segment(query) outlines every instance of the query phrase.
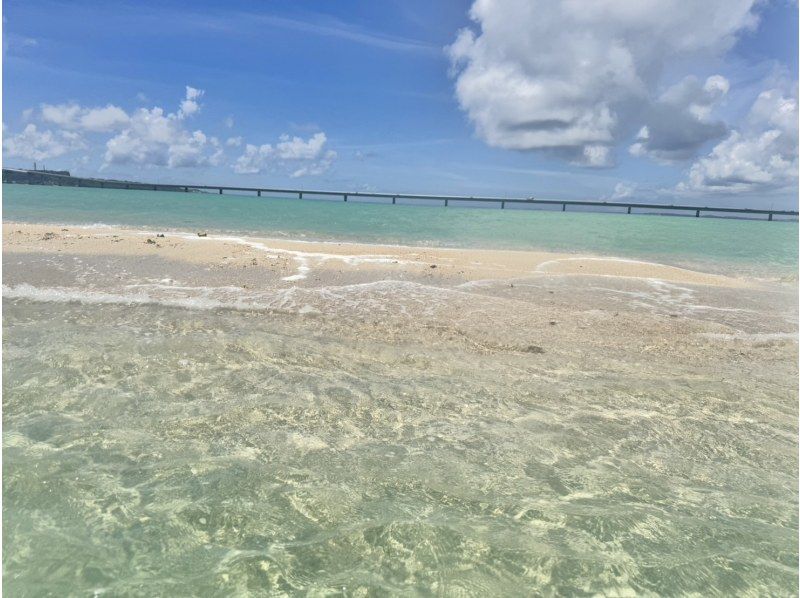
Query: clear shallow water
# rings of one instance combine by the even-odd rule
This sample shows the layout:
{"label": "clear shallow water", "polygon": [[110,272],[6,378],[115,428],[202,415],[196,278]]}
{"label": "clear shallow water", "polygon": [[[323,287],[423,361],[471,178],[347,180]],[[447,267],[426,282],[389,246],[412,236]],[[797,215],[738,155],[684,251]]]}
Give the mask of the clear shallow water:
{"label": "clear shallow water", "polygon": [[295,238],[349,240],[362,242],[547,250],[590,253],[659,261],[672,264],[760,276],[796,276],[798,261],[798,227],[796,222],[772,222],[709,218],[693,218],[576,212],[570,213],[541,211],[368,204],[364,203],[257,198],[250,196],[94,189],[6,184],[3,188],[3,213],[5,220],[82,224],[102,223],[147,227],[215,230]]}
{"label": "clear shallow water", "polygon": [[[656,351],[640,362],[642,336],[618,345],[608,339],[638,326],[598,314],[578,347],[529,326],[504,326],[491,306],[455,327],[430,316],[389,327],[367,314],[352,320],[253,312],[4,300],[4,589],[13,596],[74,595],[448,595],[794,595],[797,584],[797,408],[789,360],[776,363],[768,372],[754,360],[786,349],[786,341],[715,345],[702,360],[697,352],[678,357]],[[490,327],[497,338],[537,339],[545,353],[520,351],[469,332],[468,324]],[[439,299],[469,314],[471,300],[447,294]],[[696,337],[678,353],[716,341]],[[664,328],[664,317],[641,329]],[[345,314],[351,304],[332,306]]]}

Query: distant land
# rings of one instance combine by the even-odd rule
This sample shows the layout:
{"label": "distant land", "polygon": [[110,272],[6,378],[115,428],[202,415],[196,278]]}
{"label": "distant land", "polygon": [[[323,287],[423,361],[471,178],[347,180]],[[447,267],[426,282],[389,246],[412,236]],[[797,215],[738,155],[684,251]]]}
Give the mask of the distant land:
{"label": "distant land", "polygon": [[[70,172],[65,170],[29,169],[2,168],[2,183],[8,183],[65,186],[94,187],[128,189],[153,190],[155,185],[132,181],[79,177],[72,176]],[[184,190],[174,185],[158,185],[159,189],[175,188],[173,190]]]}

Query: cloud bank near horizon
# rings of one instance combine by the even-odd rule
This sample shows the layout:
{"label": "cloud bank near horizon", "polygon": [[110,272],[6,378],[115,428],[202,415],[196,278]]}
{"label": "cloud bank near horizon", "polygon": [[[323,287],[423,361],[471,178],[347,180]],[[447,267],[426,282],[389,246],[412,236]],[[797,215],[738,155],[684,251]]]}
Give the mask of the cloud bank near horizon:
{"label": "cloud bank near horizon", "polygon": [[323,174],[329,170],[337,156],[336,152],[327,148],[327,137],[324,132],[318,132],[306,139],[282,135],[276,144],[246,144],[243,153],[236,159],[225,153],[244,145],[242,136],[230,137],[224,142],[198,129],[189,128],[190,121],[201,112],[205,91],[186,85],[184,98],[179,101],[177,110],[170,112],[161,107],[139,108],[129,112],[118,106],[86,107],[73,102],[58,104],[42,104],[39,109],[26,111],[27,118],[37,118],[41,124],[30,123],[18,134],[8,134],[4,125],[3,153],[6,157],[40,161],[87,149],[91,146],[90,137],[105,134],[112,135],[103,141],[105,150],[100,170],[116,165],[133,165],[143,167],[188,168],[208,166],[227,166],[240,175],[270,172],[284,172],[294,178]]}

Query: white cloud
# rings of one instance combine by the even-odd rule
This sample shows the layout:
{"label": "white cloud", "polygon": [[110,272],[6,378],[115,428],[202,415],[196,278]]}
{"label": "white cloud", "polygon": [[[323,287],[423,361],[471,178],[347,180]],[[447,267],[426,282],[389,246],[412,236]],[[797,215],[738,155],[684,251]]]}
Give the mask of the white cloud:
{"label": "white cloud", "polygon": [[131,164],[165,166],[172,168],[204,165],[208,160],[208,153],[213,147],[201,131],[190,132],[183,128],[182,119],[173,114],[165,114],[163,109],[157,107],[152,109],[140,109],[134,112],[131,118],[129,127],[107,141],[105,159],[106,164]]}
{"label": "white cloud", "polygon": [[120,108],[110,104],[105,107],[97,108],[86,108],[74,103],[56,105],[42,104],[41,109],[41,117],[43,121],[53,124],[65,129],[93,132],[107,132],[121,129],[129,123],[129,117],[125,111]]}
{"label": "white cloud", "polygon": [[729,89],[729,82],[721,75],[710,76],[702,85],[697,78],[689,76],[671,87],[655,102],[647,109],[646,124],[639,132],[635,143],[628,149],[633,156],[646,156],[661,162],[669,162],[693,158],[702,145],[712,140],[722,138],[729,130],[723,122],[710,119],[711,112],[727,93]]}
{"label": "white cloud", "polygon": [[329,170],[337,155],[335,151],[329,150],[318,160],[307,164],[297,169],[289,175],[293,178],[299,178],[305,176],[315,176],[323,174]]}
{"label": "white cloud", "polygon": [[226,127],[229,128],[233,128],[234,124],[234,120],[232,116],[229,116],[225,118],[223,122]]}
{"label": "white cloud", "polygon": [[181,101],[180,108],[178,112],[178,118],[185,118],[196,114],[200,109],[199,99],[203,96],[204,92],[203,90],[197,89],[187,85],[185,99]]}
{"label": "white cloud", "polygon": [[[174,112],[168,112],[161,107],[139,108],[129,113],[111,104],[104,107],[85,107],[73,102],[58,104],[43,104],[38,114],[42,121],[59,126],[57,131],[41,131],[32,123],[16,136],[5,136],[3,146],[6,156],[39,159],[59,156],[69,151],[87,147],[81,133],[112,132],[106,143],[101,171],[111,165],[132,165],[174,168],[221,165],[227,161],[224,149],[240,147],[244,144],[242,136],[228,137],[224,142],[199,130],[190,129],[187,122],[202,109],[199,101],[204,95],[204,91],[187,85],[185,95]],[[327,138],[324,132],[318,132],[306,138],[283,134],[275,144],[247,145],[233,167],[238,173],[254,173],[269,170],[280,170],[293,177],[318,175],[328,171],[337,156],[336,152],[326,148]],[[32,112],[25,112],[30,118]]]}
{"label": "white cloud", "polygon": [[111,131],[116,130],[128,124],[129,118],[127,114],[121,109],[113,105],[109,105],[104,108],[93,109],[81,116],[81,126],[84,130],[100,132]]}
{"label": "white cloud", "polygon": [[334,151],[325,149],[327,138],[324,132],[319,132],[304,141],[301,137],[281,136],[277,145],[265,144],[258,146],[247,143],[244,153],[239,157],[234,165],[234,170],[238,173],[257,173],[276,168],[282,168],[291,170],[290,176],[297,177],[322,174],[328,170],[338,154]]}
{"label": "white cloud", "polygon": [[612,194],[608,199],[614,201],[628,198],[632,197],[635,192],[637,188],[636,184],[624,182],[618,182],[615,186]]}
{"label": "white cloud", "polygon": [[200,98],[204,94],[204,90],[197,89],[187,85],[185,86],[186,92],[186,100],[196,100]]}
{"label": "white cloud", "polygon": [[78,104],[67,104],[55,105],[43,104],[41,107],[41,114],[42,120],[59,126],[65,128],[77,128],[79,125],[79,117],[83,109]]}
{"label": "white cloud", "polygon": [[208,138],[201,130],[189,131],[184,127],[185,119],[199,111],[198,99],[203,95],[203,91],[187,86],[185,97],[176,113],[167,113],[160,107],[149,109],[141,108],[132,113],[129,119],[128,126],[106,142],[105,164],[132,164],[158,166],[165,166],[170,168],[193,167],[208,164],[217,165],[223,160],[219,147],[219,141],[215,138]]}
{"label": "white cloud", "polygon": [[247,144],[245,148],[245,152],[237,159],[233,167],[234,171],[240,174],[255,174],[260,172],[265,169],[272,159],[273,155],[273,147],[269,144],[258,146],[251,144]]}
{"label": "white cloud", "polygon": [[306,141],[297,136],[291,137],[285,134],[280,137],[280,141],[276,146],[276,154],[279,159],[286,160],[313,160],[319,157],[327,140],[326,136],[324,132],[320,132],[315,134]]}
{"label": "white cloud", "polygon": [[659,84],[665,60],[691,59],[700,53],[720,54],[731,46],[737,32],[755,26],[756,20],[751,11],[755,0],[707,0],[701,3],[682,0],[596,0],[588,3],[582,0],[476,0],[469,12],[480,31],[462,30],[449,50],[456,79],[456,97],[474,125],[478,136],[490,145],[515,150],[543,150],[577,163],[593,166],[609,165],[613,145],[644,123],[636,121],[651,102]]}
{"label": "white cloud", "polygon": [[603,145],[584,145],[581,159],[575,160],[575,163],[593,167],[603,167],[612,165],[613,161],[612,162],[610,147]]}
{"label": "white cloud", "polygon": [[168,151],[168,166],[172,168],[179,167],[187,167],[196,166],[205,163],[208,159],[205,154],[207,141],[206,136],[199,130],[187,135],[183,136],[178,140],[170,145]]}
{"label": "white cloud", "polygon": [[3,151],[5,158],[15,157],[31,160],[42,160],[61,156],[69,152],[84,149],[86,144],[78,133],[67,131],[62,131],[38,130],[35,124],[28,124],[21,133],[5,137],[5,126],[4,128]]}
{"label": "white cloud", "polygon": [[706,156],[695,162],[689,170],[688,181],[678,184],[678,192],[715,192],[736,193],[796,187],[798,178],[798,101],[797,86],[790,92],[773,89],[762,92],[754,103],[744,124],[740,130],[733,131]]}

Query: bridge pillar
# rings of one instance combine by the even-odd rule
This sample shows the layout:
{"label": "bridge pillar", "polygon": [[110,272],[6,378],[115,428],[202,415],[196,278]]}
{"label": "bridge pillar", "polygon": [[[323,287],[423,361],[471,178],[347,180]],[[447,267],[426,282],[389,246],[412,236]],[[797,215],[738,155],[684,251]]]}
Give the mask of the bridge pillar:
{"label": "bridge pillar", "polygon": [[566,204],[562,204],[562,212],[565,212],[566,210]]}
{"label": "bridge pillar", "polygon": [[627,209],[627,214],[631,214],[631,206],[628,206]]}
{"label": "bridge pillar", "polygon": [[223,193],[223,188],[219,188],[219,194],[222,195]]}
{"label": "bridge pillar", "polygon": [[260,197],[261,197],[261,190],[257,190],[257,196]]}
{"label": "bridge pillar", "polygon": [[348,197],[347,194],[344,194],[343,197],[344,202],[347,202],[348,201]]}
{"label": "bridge pillar", "polygon": [[505,207],[505,201],[501,201],[501,209],[504,209]]}
{"label": "bridge pillar", "polygon": [[696,217],[700,217],[700,210],[698,210],[700,209],[696,210]]}
{"label": "bridge pillar", "polygon": [[771,221],[773,220],[773,213],[770,212],[769,215],[768,220]]}
{"label": "bridge pillar", "polygon": [[449,200],[445,199],[444,202],[444,206],[447,207],[449,202]]}
{"label": "bridge pillar", "polygon": [[396,197],[392,197],[392,204],[396,204],[396,199],[397,199]]}

